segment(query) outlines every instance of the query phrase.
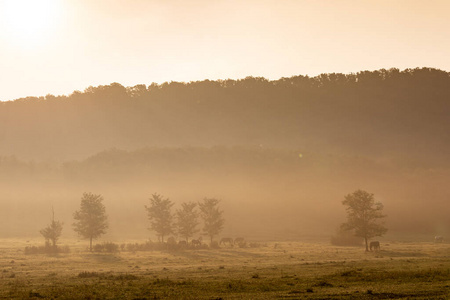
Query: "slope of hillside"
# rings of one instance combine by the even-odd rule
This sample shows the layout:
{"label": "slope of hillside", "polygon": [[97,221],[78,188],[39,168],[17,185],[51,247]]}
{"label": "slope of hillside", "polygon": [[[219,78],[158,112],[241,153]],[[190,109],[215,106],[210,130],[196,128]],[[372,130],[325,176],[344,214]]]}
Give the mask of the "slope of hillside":
{"label": "slope of hillside", "polygon": [[272,81],[251,77],[241,80],[211,81],[141,85],[127,88],[115,83],[108,86],[90,87],[83,92],[75,92],[69,96],[20,99],[0,104],[0,155],[14,155],[21,159],[52,160],[82,159],[106,149],[114,148],[132,150],[144,147],[227,146],[262,146],[270,148],[308,149],[314,151],[384,157],[394,156],[416,161],[417,164],[448,164],[446,149],[450,142],[449,132],[450,124],[450,78],[449,73],[434,69],[418,69],[401,71],[392,69],[346,75],[342,74],[325,74],[312,78],[300,76]]}

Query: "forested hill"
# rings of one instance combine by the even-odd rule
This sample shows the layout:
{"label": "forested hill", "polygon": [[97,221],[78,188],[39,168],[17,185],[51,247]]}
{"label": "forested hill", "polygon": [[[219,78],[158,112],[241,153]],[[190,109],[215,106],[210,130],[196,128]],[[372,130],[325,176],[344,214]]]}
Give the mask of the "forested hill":
{"label": "forested hill", "polygon": [[113,148],[132,150],[147,147],[209,147],[217,145],[296,149],[326,153],[380,157],[399,157],[430,166],[449,164],[448,151],[450,144],[450,73],[435,69],[421,69],[364,71],[356,74],[323,74],[316,77],[298,76],[271,81],[261,78],[250,77],[240,80],[201,81],[186,83],[176,82],[125,87],[117,83],[105,86],[89,87],[83,92],[76,91],[68,96],[31,97],[0,103],[0,156],[14,155],[21,159],[48,160],[64,160],[85,158],[103,150]]}

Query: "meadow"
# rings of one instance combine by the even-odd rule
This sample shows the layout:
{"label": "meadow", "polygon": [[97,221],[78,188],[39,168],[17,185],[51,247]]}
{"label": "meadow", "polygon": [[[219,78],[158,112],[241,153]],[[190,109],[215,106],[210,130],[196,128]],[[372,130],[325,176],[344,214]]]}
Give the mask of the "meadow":
{"label": "meadow", "polygon": [[216,249],[209,248],[142,251],[129,251],[127,247],[119,247],[119,251],[112,253],[98,253],[86,251],[86,241],[65,240],[60,243],[71,249],[69,253],[47,254],[25,254],[25,247],[42,244],[42,240],[2,239],[0,243],[0,298],[9,299],[154,299],[352,299],[448,299],[450,295],[450,244],[427,242],[382,242],[380,251],[366,253],[363,247],[338,247],[326,242],[305,242],[293,241],[252,243],[244,247],[222,246]]}

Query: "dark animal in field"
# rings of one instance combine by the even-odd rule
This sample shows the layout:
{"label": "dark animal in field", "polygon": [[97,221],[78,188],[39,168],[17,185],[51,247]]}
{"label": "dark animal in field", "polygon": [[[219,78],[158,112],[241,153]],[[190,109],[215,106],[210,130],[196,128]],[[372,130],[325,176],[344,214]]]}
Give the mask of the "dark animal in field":
{"label": "dark animal in field", "polygon": [[378,241],[373,241],[371,242],[370,243],[370,251],[376,250],[374,251],[380,250],[380,242]]}
{"label": "dark animal in field", "polygon": [[442,243],[444,240],[443,236],[435,236],[434,242],[437,243]]}
{"label": "dark animal in field", "polygon": [[243,237],[239,237],[234,239],[234,243],[235,245],[239,245],[240,244],[245,242],[243,241],[245,241]]}
{"label": "dark animal in field", "polygon": [[201,246],[202,242],[202,237],[198,238],[200,239],[194,239],[191,241],[191,245],[194,246]]}
{"label": "dark animal in field", "polygon": [[225,245],[227,244],[231,246],[233,245],[233,239],[228,237],[224,238],[222,238],[219,243],[221,246],[222,244]]}

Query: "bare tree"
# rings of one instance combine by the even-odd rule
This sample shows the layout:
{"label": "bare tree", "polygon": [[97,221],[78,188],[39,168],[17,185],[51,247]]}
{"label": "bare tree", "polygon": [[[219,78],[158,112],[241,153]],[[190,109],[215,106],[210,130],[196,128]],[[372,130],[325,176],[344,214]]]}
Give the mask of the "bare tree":
{"label": "bare tree", "polygon": [[192,202],[187,203],[182,203],[182,208],[176,211],[177,221],[176,225],[178,234],[185,239],[188,244],[189,238],[193,236],[198,231],[197,227],[199,223],[198,218],[199,215],[197,211],[195,211],[197,204]]}
{"label": "bare tree", "polygon": [[204,222],[203,230],[205,234],[209,236],[212,244],[213,241],[213,237],[221,232],[224,224],[223,211],[219,210],[219,207],[218,207],[220,200],[213,198],[204,198],[203,201],[198,203],[200,211],[200,214]]}
{"label": "bare tree", "polygon": [[63,222],[57,221],[56,220],[55,222],[53,206],[52,209],[52,219],[50,224],[45,228],[41,230],[40,231],[40,232],[44,237],[46,241],[46,245],[50,245],[50,241],[53,247],[56,248],[56,244],[58,240],[61,235],[63,226]]}
{"label": "bare tree", "polygon": [[348,230],[353,231],[355,236],[363,238],[365,241],[366,251],[369,251],[368,244],[368,239],[385,234],[388,230],[380,220],[386,216],[382,214],[383,206],[381,202],[375,202],[374,195],[362,190],[358,190],[350,194],[349,193],[341,203],[346,206],[347,216],[347,222],[342,224],[341,227],[344,230]]}
{"label": "bare tree", "polygon": [[105,211],[105,207],[102,202],[104,198],[100,195],[96,195],[91,193],[84,193],[81,200],[80,210],[74,213],[74,218],[76,221],[73,225],[75,231],[83,237],[90,240],[90,251],[92,251],[92,240],[106,233],[106,229],[108,228],[107,217]]}
{"label": "bare tree", "polygon": [[151,227],[150,229],[156,232],[161,242],[164,242],[164,237],[172,233],[173,233],[173,216],[171,212],[171,208],[175,204],[168,199],[169,198],[164,199],[161,195],[157,194],[153,194],[150,200],[150,206],[145,206],[148,214],[148,217],[151,223]]}

